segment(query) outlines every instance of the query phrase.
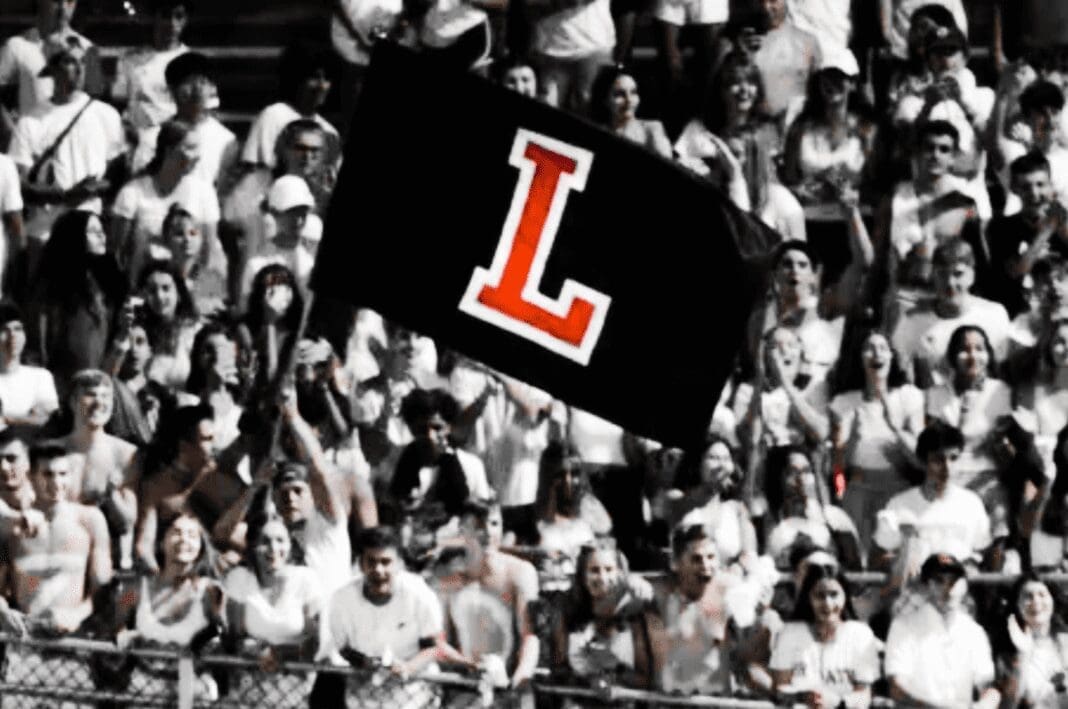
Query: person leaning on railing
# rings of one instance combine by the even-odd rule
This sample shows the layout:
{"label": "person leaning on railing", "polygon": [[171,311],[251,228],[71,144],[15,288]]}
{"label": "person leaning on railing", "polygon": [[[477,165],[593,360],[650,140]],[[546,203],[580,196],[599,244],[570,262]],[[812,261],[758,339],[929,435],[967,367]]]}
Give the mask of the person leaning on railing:
{"label": "person leaning on railing", "polygon": [[[187,509],[173,519],[162,536],[156,557],[163,561],[158,575],[141,576],[135,603],[118,604],[117,610],[127,617],[121,618],[122,626],[115,635],[116,643],[120,648],[149,647],[199,651],[222,632],[225,626],[225,597],[216,575],[216,555],[198,518]],[[169,661],[154,661],[141,656],[129,655],[122,670],[129,671],[127,686],[147,695],[177,698],[174,670]],[[196,677],[194,695],[199,700],[213,701],[219,697],[218,686],[211,674],[204,672]]]}
{"label": "person leaning on railing", "polygon": [[668,643],[663,624],[651,605],[651,589],[644,580],[628,576],[627,558],[615,547],[614,540],[603,539],[583,547],[578,557],[575,581],[572,585],[570,608],[556,634],[554,651],[556,664],[564,664],[571,675],[602,689],[610,684],[652,690],[658,689]]}
{"label": "person leaning on railing", "polygon": [[320,612],[323,600],[322,582],[312,570],[294,558],[294,544],[285,522],[270,505],[270,488],[260,488],[247,516],[246,549],[243,564],[231,570],[223,580],[227,598],[228,634],[227,645],[257,659],[261,669],[268,673],[239,672],[229,694],[245,701],[252,698],[285,697],[286,701],[274,704],[278,709],[301,706],[314,680],[314,674],[278,672],[282,660],[309,660],[314,657],[318,642]]}

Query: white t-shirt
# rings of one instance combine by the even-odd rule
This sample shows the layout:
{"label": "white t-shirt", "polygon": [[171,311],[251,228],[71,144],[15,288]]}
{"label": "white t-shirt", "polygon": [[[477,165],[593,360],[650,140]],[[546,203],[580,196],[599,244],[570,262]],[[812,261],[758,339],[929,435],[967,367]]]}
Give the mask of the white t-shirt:
{"label": "white t-shirt", "polygon": [[[477,426],[485,443],[485,458],[492,485],[503,508],[532,504],[537,497],[538,473],[541,453],[547,448],[549,441],[550,418],[546,416],[537,422],[530,421],[509,394],[504,389],[490,397]],[[526,402],[535,402],[546,409],[553,401],[547,393],[515,382],[513,386],[522,388]]]}
{"label": "white t-shirt", "polygon": [[[9,38],[0,49],[0,86],[18,84],[18,106],[20,114],[25,115],[37,107],[48,102],[53,94],[53,78],[37,76],[46,64],[43,50],[44,42],[37,28],[30,28],[21,34]],[[84,49],[93,46],[91,41],[70,29],[65,35],[76,37]]]}
{"label": "white t-shirt", "polygon": [[[256,118],[250,129],[241,154],[241,160],[246,163],[263,165],[273,169],[277,165],[275,148],[278,137],[289,123],[304,118],[287,102],[277,102],[263,109]],[[317,113],[311,119],[321,126],[325,132],[336,137],[338,133],[334,126]]]}
{"label": "white t-shirt", "polygon": [[[231,144],[235,144],[237,139],[234,133],[213,117],[209,116],[195,125],[191,133],[196,136],[199,147],[199,158],[191,174],[197,176],[214,186],[218,181],[223,158]],[[135,172],[144,169],[154,156],[159,130],[159,125],[138,131],[138,144],[132,160],[132,168]]]}
{"label": "white t-shirt", "polygon": [[[866,401],[863,391],[853,390],[838,395],[830,402],[830,410],[836,419],[840,445],[845,448],[855,424],[859,427],[859,445],[854,446],[851,457],[846,463],[862,469],[875,470],[884,470],[894,467],[900,460],[898,439],[889,426],[881,403],[876,400]],[[885,397],[890,417],[896,427],[917,435],[924,427],[924,393],[914,386],[908,384],[889,390]]]}
{"label": "white t-shirt", "polygon": [[616,44],[615,27],[611,13],[609,0],[595,0],[585,4],[553,13],[539,20],[534,27],[534,46],[537,52],[543,55],[559,59],[579,59],[610,52]]}
{"label": "white t-shirt", "polygon": [[0,373],[0,412],[6,416],[24,417],[35,411],[39,413],[49,414],[59,409],[59,402],[52,374],[47,369],[23,364],[13,373]]}
{"label": "white t-shirt", "polygon": [[336,523],[330,523],[317,509],[307,520],[303,528],[290,531],[295,541],[300,543],[304,551],[304,563],[313,572],[324,595],[328,595],[348,582],[351,578],[351,563],[352,555],[346,520],[341,516]]}
{"label": "white t-shirt", "polygon": [[986,687],[994,678],[995,672],[989,640],[983,629],[963,611],[957,611],[947,620],[928,602],[916,609],[898,616],[891,624],[885,647],[884,672],[888,678],[892,678],[910,695],[930,705],[942,707],[971,707],[973,687]]}
{"label": "white t-shirt", "polygon": [[766,33],[760,48],[753,57],[763,79],[768,112],[776,116],[784,114],[793,100],[806,95],[806,87],[810,77],[817,69],[821,61],[820,44],[816,37],[788,23]]}
{"label": "white t-shirt", "polygon": [[992,539],[989,518],[981,500],[976,493],[950,483],[942,497],[932,501],[923,496],[920,485],[893,496],[879,516],[873,539],[880,548],[891,551],[901,548],[904,540],[899,524],[906,523],[916,526],[918,536],[912,540],[908,554],[921,561],[936,553],[948,553],[959,559],[967,559],[990,546]]}
{"label": "white t-shirt", "polygon": [[214,225],[220,220],[220,209],[217,195],[212,185],[193,174],[184,177],[168,195],[159,194],[152,176],[145,175],[132,179],[119,191],[112,208],[113,215],[135,222],[135,236],[142,242],[159,242],[162,237],[163,222],[172,205],[179,204],[191,214],[198,223]]}
{"label": "white t-shirt", "polygon": [[826,706],[836,706],[853,691],[855,684],[871,685],[879,676],[878,643],[871,629],[862,622],[847,620],[838,627],[832,640],[824,643],[818,642],[808,622],[789,622],[781,630],[775,640],[769,665],[770,670],[793,671],[790,686],[798,691],[819,691]]}
{"label": "white t-shirt", "polygon": [[778,183],[770,183],[766,185],[767,192],[764,204],[759,207],[757,215],[765,224],[779,233],[784,241],[807,241],[806,226],[804,210],[801,204],[789,189]]}
{"label": "white t-shirt", "polygon": [[957,465],[959,475],[955,480],[965,486],[969,486],[975,473],[994,470],[998,465],[986,448],[986,441],[999,417],[1012,413],[1012,389],[1001,380],[987,378],[979,391],[971,390],[958,394],[952,384],[946,383],[929,388],[926,393],[926,413],[929,420],[938,419],[959,429],[964,436],[965,446]]}
{"label": "white t-shirt", "polygon": [[[126,148],[121,119],[117,111],[109,105],[100,101],[93,101],[59,144],[47,165],[40,170],[39,181],[68,190],[86,177],[103,177],[110,161],[123,154]],[[18,120],[7,154],[17,165],[31,168],[37,160],[56,140],[90,99],[86,94],[79,92],[67,104],[58,105],[48,101]],[[47,236],[53,222],[67,207],[51,205],[46,208],[31,209],[26,231],[30,236]],[[102,201],[97,197],[79,204],[76,208],[101,213]]]}
{"label": "white t-shirt", "polygon": [[10,213],[21,212],[24,206],[21,191],[21,184],[17,168],[12,160],[7,156],[0,153],[0,263],[6,263],[7,239],[3,216]]}
{"label": "white t-shirt", "polygon": [[364,578],[357,578],[340,588],[332,595],[321,626],[321,639],[318,658],[328,658],[344,648],[350,648],[366,656],[380,658],[388,654],[396,661],[408,660],[420,651],[420,640],[439,636],[444,630],[443,612],[440,601],[424,580],[411,572],[394,570],[392,598],[383,605],[374,605],[363,594]]}
{"label": "white t-shirt", "polygon": [[851,36],[851,0],[791,0],[787,4],[787,20],[796,27],[809,33],[817,38],[823,55],[839,53],[848,48]]}
{"label": "white t-shirt", "polygon": [[912,363],[915,358],[926,362],[932,371],[946,369],[945,354],[952,333],[963,324],[981,327],[986,334],[997,358],[1002,360],[1006,354],[1012,330],[1012,325],[1004,306],[996,302],[969,295],[959,316],[951,318],[940,318],[929,304],[921,304],[908,311],[895,328],[890,341],[905,362]]}
{"label": "white t-shirt", "polygon": [[302,642],[305,628],[305,608],[310,607],[314,616],[321,607],[325,589],[313,571],[303,566],[290,565],[281,571],[283,578],[281,594],[272,600],[260,585],[253,571],[243,565],[232,569],[225,578],[224,587],[227,596],[242,605],[245,629],[249,636],[276,645],[292,645]]}
{"label": "white t-shirt", "polygon": [[175,114],[176,107],[165,77],[165,71],[169,62],[190,50],[186,45],[182,44],[173,49],[162,52],[150,47],[137,48],[129,51],[119,58],[111,94],[116,98],[128,101],[125,116],[135,129],[141,130],[159,125]]}
{"label": "white t-shirt", "polygon": [[568,431],[569,437],[575,446],[582,461],[588,463],[608,465],[620,465],[625,463],[622,446],[623,429],[617,425],[588,412],[573,407],[570,411]]}

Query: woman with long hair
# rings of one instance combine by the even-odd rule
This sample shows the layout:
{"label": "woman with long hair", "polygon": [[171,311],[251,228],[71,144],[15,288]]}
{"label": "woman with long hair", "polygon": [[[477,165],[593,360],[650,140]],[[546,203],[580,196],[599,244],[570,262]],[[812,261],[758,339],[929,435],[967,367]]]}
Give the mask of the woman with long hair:
{"label": "woman with long hair", "polygon": [[990,438],[999,419],[1012,413],[1012,389],[1003,381],[996,378],[997,364],[988,336],[982,328],[974,325],[962,325],[953,332],[946,349],[945,362],[951,372],[951,380],[927,389],[925,409],[928,421],[937,419],[960,430],[964,437],[964,448],[954,468],[955,483],[973,490],[982,498],[990,516],[995,540],[1008,534],[1009,516],[1006,492],[998,474],[998,466]]}
{"label": "woman with long hair", "polygon": [[[225,625],[225,599],[222,588],[217,579],[215,552],[198,518],[188,510],[174,518],[160,539],[156,556],[164,561],[158,575],[141,576],[136,604],[131,606],[125,629],[117,634],[119,647],[158,647],[197,651],[223,632]],[[161,694],[176,699],[176,685],[168,671],[174,672],[167,663],[156,664],[138,655],[129,685],[155,696]],[[218,698],[218,688],[210,674],[203,673],[197,677],[196,696],[201,699],[212,701]]]}
{"label": "woman with long hair", "polygon": [[159,127],[155,155],[140,175],[136,176],[119,191],[112,209],[112,221],[109,247],[133,279],[147,260],[166,256],[160,247],[164,220],[172,206],[178,204],[194,217],[206,245],[205,257],[220,258],[222,254],[216,242],[216,232],[220,214],[220,207],[213,185],[193,173],[200,155],[198,137],[192,124],[178,120],[171,120]]}
{"label": "woman with long hair", "polygon": [[577,559],[575,579],[571,588],[570,603],[554,638],[554,664],[587,681],[608,680],[610,684],[650,690],[657,689],[667,643],[663,625],[655,611],[634,594],[628,582],[628,566],[626,557],[617,549],[612,539],[601,539],[583,547]]}
{"label": "woman with long hair", "polygon": [[553,567],[552,573],[555,577],[570,578],[574,572],[574,561],[582,545],[592,542],[596,536],[609,534],[612,526],[610,517],[601,502],[592,494],[580,457],[573,446],[562,441],[553,441],[543,453],[539,465],[539,477],[535,508],[536,523],[539,536],[538,547]]}
{"label": "woman with long hair", "polygon": [[712,530],[725,565],[730,564],[744,554],[753,555],[757,554],[757,538],[747,507],[740,499],[742,474],[730,443],[720,435],[709,435],[701,447],[684,454],[677,470],[669,515],[669,529],[697,524]]}
{"label": "woman with long hair", "polygon": [[225,270],[208,263],[208,241],[195,217],[180,204],[173,204],[167,214],[162,224],[162,241],[169,254],[169,261],[183,278],[199,312],[205,315],[224,310],[228,296]]}
{"label": "woman with long hair", "polygon": [[1000,680],[999,687],[1002,697],[1001,707],[1062,707],[1066,672],[1068,672],[1068,627],[1058,612],[1057,599],[1051,588],[1031,571],[1021,576],[1006,595],[1006,606],[990,630],[991,641]]}
{"label": "woman with long hair", "polygon": [[297,336],[301,324],[304,302],[294,274],[289,268],[280,264],[269,264],[258,271],[253,279],[248,300],[248,307],[241,326],[241,336],[245,342],[251,344],[251,352],[255,358],[257,379],[268,382],[276,372],[280,353],[288,340]]}
{"label": "woman with long hair", "polygon": [[847,366],[847,376],[842,377],[845,391],[831,400],[832,434],[836,467],[844,470],[847,483],[842,505],[858,528],[862,544],[866,549],[871,541],[876,515],[894,495],[908,488],[911,482],[904,473],[911,467],[920,467],[913,454],[917,438],[924,425],[924,393],[907,382],[898,358],[885,334],[872,329],[861,338],[860,367]]}
{"label": "woman with long hair", "polygon": [[640,101],[639,87],[634,74],[619,66],[605,66],[598,74],[593,83],[590,112],[593,121],[613,132],[666,158],[672,158],[672,148],[662,123],[658,120],[643,119],[636,117]]}
{"label": "woman with long hair", "polygon": [[50,238],[45,245],[36,277],[36,294],[33,300],[37,310],[42,363],[50,370],[55,378],[60,402],[65,401],[70,377],[82,369],[99,367],[106,353],[110,327],[126,296],[126,279],[114,258],[107,250],[106,237],[100,218],[91,212],[74,210],[61,215],[53,226]]}
{"label": "woman with long hair", "polygon": [[208,323],[198,331],[193,342],[190,358],[190,372],[185,386],[186,402],[207,404],[213,409],[215,421],[215,447],[218,452],[231,444],[240,434],[238,425],[243,411],[247,381],[247,377],[243,371],[242,360],[247,358],[238,340],[226,326],[218,323]]}
{"label": "woman with long hair", "polygon": [[809,544],[834,554],[847,570],[861,570],[863,566],[857,529],[847,514],[841,508],[829,503],[829,494],[823,481],[819,478],[813,457],[804,446],[791,445],[773,449],[768,453],[766,468],[766,490],[768,510],[766,552],[773,557],[779,569],[790,569],[790,554],[797,545]]}
{"label": "woman with long hair", "polygon": [[855,58],[846,50],[841,54],[834,54],[824,58],[821,68],[812,76],[803,108],[788,130],[785,142],[782,178],[802,203],[838,202],[845,191],[859,191],[871,170],[877,129],[855,89],[859,70]]}
{"label": "woman with long hair", "polygon": [[138,291],[144,300],[143,316],[145,328],[153,353],[147,372],[149,378],[168,388],[180,389],[187,380],[190,368],[190,356],[195,335],[201,324],[196,306],[180,273],[169,261],[155,261],[146,265],[138,280]]}
{"label": "woman with long hair", "polygon": [[284,521],[274,510],[269,500],[270,488],[265,486],[257,492],[247,517],[246,548],[243,564],[227,573],[224,584],[228,599],[227,612],[232,639],[236,640],[243,654],[258,658],[263,673],[239,672],[239,695],[247,701],[253,691],[264,697],[275,697],[274,706],[287,708],[303,706],[314,679],[314,673],[277,673],[278,663],[285,659],[313,659],[317,648],[319,616],[323,602],[322,584],[311,570],[293,560],[293,543]]}
{"label": "woman with long hair", "polygon": [[776,693],[784,699],[800,696],[808,706],[829,706],[866,707],[871,705],[871,686],[880,676],[879,644],[869,626],[857,620],[852,605],[849,584],[837,566],[816,564],[809,566],[798,595],[793,617],[776,636],[769,665]]}
{"label": "woman with long hair", "polygon": [[759,69],[747,53],[736,51],[725,57],[708,85],[702,113],[685,126],[674,146],[681,162],[723,186],[738,206],[750,210],[769,226],[779,232],[786,241],[805,241],[806,234],[803,210],[797,200],[777,179],[774,157],[780,152],[780,136],[777,126],[764,115],[764,87]]}
{"label": "woman with long hair", "polygon": [[1039,355],[1036,375],[1032,381],[1024,382],[1015,388],[1017,404],[1035,413],[1037,423],[1036,442],[1047,461],[1051,461],[1053,448],[1058,433],[1068,425],[1068,318],[1059,317],[1046,324],[1044,336],[1040,338],[1037,346]]}

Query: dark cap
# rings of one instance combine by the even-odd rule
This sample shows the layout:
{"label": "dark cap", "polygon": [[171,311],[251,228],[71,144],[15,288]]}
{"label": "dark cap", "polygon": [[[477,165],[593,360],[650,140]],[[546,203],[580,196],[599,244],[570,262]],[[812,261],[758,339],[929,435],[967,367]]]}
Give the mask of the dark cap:
{"label": "dark cap", "polygon": [[46,59],[46,64],[37,75],[40,77],[50,76],[52,71],[61,61],[70,58],[82,63],[89,47],[76,35],[71,34],[61,38],[52,37],[46,40],[43,49]]}
{"label": "dark cap", "polygon": [[211,63],[205,55],[197,52],[187,52],[170,61],[165,68],[165,79],[168,86],[178,86],[191,76],[201,75],[210,79],[212,75]]}
{"label": "dark cap", "polygon": [[926,47],[929,52],[933,51],[944,50],[948,53],[960,51],[965,51],[967,47],[967,42],[964,36],[959,29],[955,28],[938,27],[930,32],[927,37]]}
{"label": "dark cap", "polygon": [[963,577],[966,573],[963,564],[952,555],[945,553],[933,554],[925,560],[921,568],[921,581],[926,583],[938,576],[947,573],[952,573],[959,577]]}
{"label": "dark cap", "polygon": [[276,489],[288,483],[295,482],[302,482],[307,483],[309,479],[309,475],[307,467],[303,464],[288,460],[286,461],[280,461],[275,464],[276,472],[272,480],[272,486]]}

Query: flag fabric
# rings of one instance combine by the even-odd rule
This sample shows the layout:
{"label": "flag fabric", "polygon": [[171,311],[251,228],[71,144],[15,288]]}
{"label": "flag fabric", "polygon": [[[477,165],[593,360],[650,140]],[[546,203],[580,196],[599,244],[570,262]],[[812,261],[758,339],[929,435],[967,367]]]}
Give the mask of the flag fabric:
{"label": "flag fabric", "polygon": [[312,280],[314,291],[368,308],[562,400],[664,444],[688,446],[703,437],[740,345],[751,308],[764,289],[764,250],[775,237],[733,207],[712,185],[674,164],[586,122],[471,75],[442,70],[423,57],[390,44],[377,48],[357,107]]}

